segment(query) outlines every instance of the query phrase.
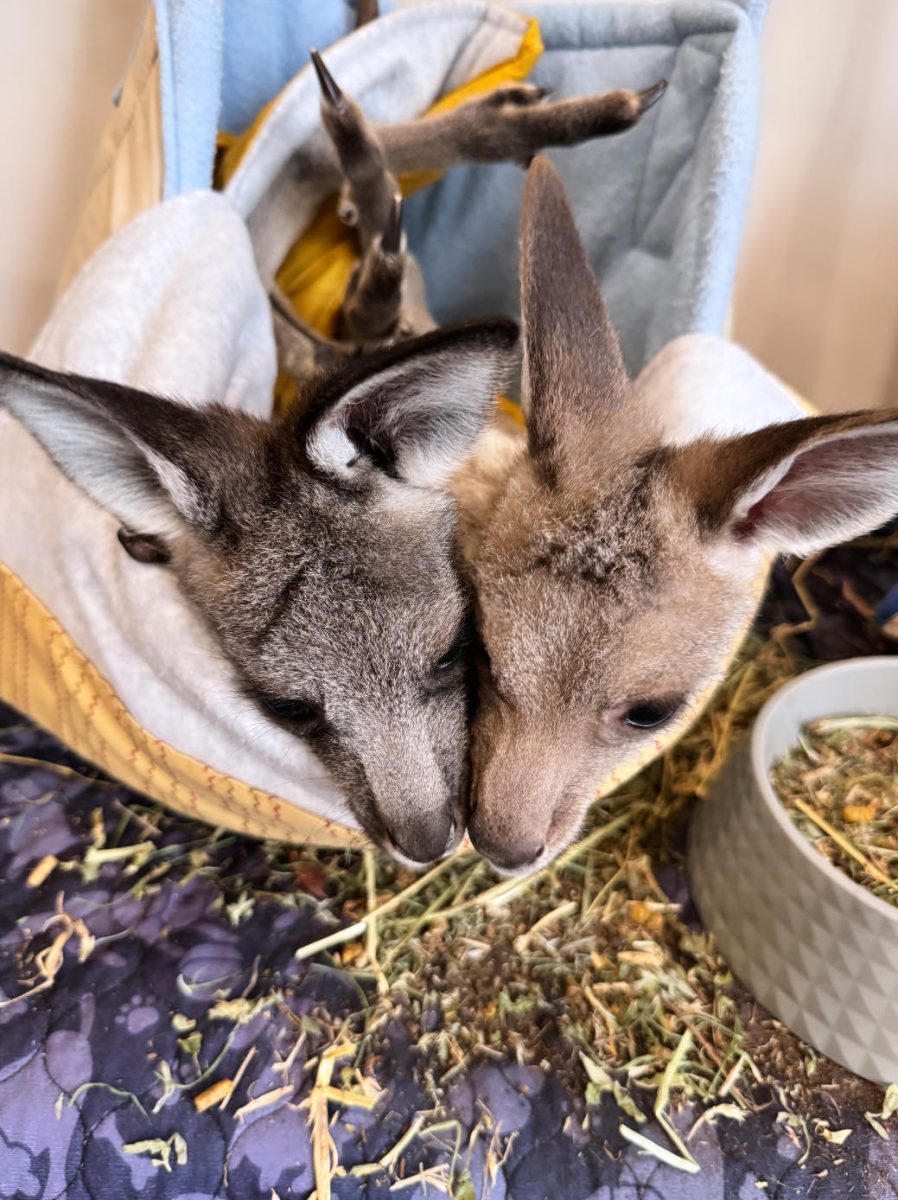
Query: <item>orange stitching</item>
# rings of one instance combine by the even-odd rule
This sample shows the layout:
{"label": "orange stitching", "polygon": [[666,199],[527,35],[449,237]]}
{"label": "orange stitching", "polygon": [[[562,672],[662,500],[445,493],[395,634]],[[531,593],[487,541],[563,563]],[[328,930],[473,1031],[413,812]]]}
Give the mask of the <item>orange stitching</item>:
{"label": "orange stitching", "polygon": [[19,670],[18,664],[20,640],[20,632],[16,615],[15,607],[20,591],[16,591],[14,586],[10,604],[12,627],[12,656],[11,683],[13,690],[13,703],[20,703],[21,697],[18,686]]}
{"label": "orange stitching", "polygon": [[[30,689],[30,667],[31,663],[30,642],[28,638],[23,636],[22,640],[24,648],[22,684],[23,692],[22,707],[26,712],[31,708],[29,699]],[[27,620],[28,597],[23,586],[21,598],[22,602],[21,627],[24,633]]]}
{"label": "orange stitching", "polygon": [[10,621],[9,610],[10,601],[8,580],[4,578],[0,582],[0,683],[4,677],[6,651],[5,647],[9,639],[9,632],[6,625]]}

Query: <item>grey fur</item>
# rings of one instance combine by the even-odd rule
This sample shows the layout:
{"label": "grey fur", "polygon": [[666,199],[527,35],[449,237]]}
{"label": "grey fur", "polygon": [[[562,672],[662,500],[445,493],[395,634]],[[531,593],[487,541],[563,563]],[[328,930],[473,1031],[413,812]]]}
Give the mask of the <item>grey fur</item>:
{"label": "grey fur", "polygon": [[193,408],[108,383],[58,374],[11,357],[0,355],[0,402],[25,424],[69,477],[141,536],[133,544],[160,548],[185,593],[213,630],[241,685],[269,717],[306,738],[324,761],[366,833],[386,849],[415,862],[430,861],[455,844],[463,830],[467,782],[468,698],[466,631],[468,600],[454,566],[455,505],[444,481],[469,451],[481,429],[517,333],[512,323],[496,321],[445,329],[313,382],[284,421],[271,424],[218,406]]}

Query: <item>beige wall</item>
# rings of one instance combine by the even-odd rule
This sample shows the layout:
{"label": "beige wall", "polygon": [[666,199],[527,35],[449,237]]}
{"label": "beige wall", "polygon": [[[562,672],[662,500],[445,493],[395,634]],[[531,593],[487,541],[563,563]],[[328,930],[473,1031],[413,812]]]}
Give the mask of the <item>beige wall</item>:
{"label": "beige wall", "polygon": [[763,120],[756,175],[734,302],[734,336],[817,405],[831,410],[898,404],[898,0],[773,0],[765,35]]}
{"label": "beige wall", "polygon": [[[898,0],[773,0],[765,38],[765,99],[760,154],[734,305],[734,335],[816,403],[832,408],[898,403],[898,70]],[[110,97],[124,73],[144,0],[0,0],[0,347],[24,350],[52,303],[57,271],[75,224]]]}
{"label": "beige wall", "polygon": [[95,149],[109,110],[110,100],[125,72],[145,0],[0,0],[0,289],[0,348],[25,351],[52,304],[58,273],[73,234],[89,179]]}

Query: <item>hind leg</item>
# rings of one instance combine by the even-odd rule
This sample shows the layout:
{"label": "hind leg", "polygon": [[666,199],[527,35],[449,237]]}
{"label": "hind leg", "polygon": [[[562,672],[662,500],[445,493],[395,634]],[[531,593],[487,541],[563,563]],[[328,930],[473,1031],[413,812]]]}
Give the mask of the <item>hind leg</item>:
{"label": "hind leg", "polygon": [[312,59],[320,83],[322,121],[334,147],[343,177],[338,210],[343,219],[357,228],[362,257],[350,280],[340,313],[338,336],[356,344],[383,342],[393,337],[398,330],[406,263],[406,254],[401,222],[401,196],[397,180],[388,169],[379,139],[357,104],[342,92],[318,53],[313,50]]}
{"label": "hind leg", "polygon": [[396,174],[417,170],[441,170],[464,163],[516,162],[526,166],[539,151],[554,146],[571,146],[598,137],[608,136],[632,128],[659,99],[668,85],[664,79],[643,91],[618,90],[580,98],[550,101],[546,90],[529,84],[517,84],[497,89],[447,112],[415,121],[375,126],[389,169]]}
{"label": "hind leg", "polygon": [[370,239],[383,233],[391,219],[394,199],[399,193],[398,183],[387,166],[381,142],[374,128],[367,120],[356,102],[342,92],[318,52],[313,50],[311,55],[321,90],[321,111],[322,121],[335,150],[343,180],[339,209],[341,217],[349,224],[356,225],[365,250]]}
{"label": "hind leg", "polygon": [[386,226],[381,233],[370,240],[350,280],[341,309],[338,334],[341,338],[357,344],[389,341],[399,330],[406,262],[401,222],[401,200],[397,194],[393,199]]}

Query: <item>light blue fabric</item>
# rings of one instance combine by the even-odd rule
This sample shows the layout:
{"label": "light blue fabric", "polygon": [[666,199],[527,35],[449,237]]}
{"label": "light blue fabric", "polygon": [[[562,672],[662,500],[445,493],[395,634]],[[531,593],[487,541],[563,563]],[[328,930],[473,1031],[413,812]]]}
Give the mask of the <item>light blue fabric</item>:
{"label": "light blue fabric", "polygon": [[307,63],[310,47],[327,47],[354,27],[356,6],[346,0],[154,0],[160,62],[165,166],[164,197],[210,186],[217,130],[239,133],[250,124],[259,110]]}
{"label": "light blue fabric", "polygon": [[[523,8],[539,20],[546,49],[532,77],[566,97],[616,87],[646,87],[662,76],[670,80],[668,92],[638,128],[619,136],[552,153],[566,183],[582,233],[620,333],[628,366],[635,373],[672,338],[692,331],[722,332],[728,307],[750,180],[757,122],[758,42],[766,0],[672,0],[656,3],[529,3]],[[256,0],[251,4],[206,0],[155,0],[162,79],[166,196],[209,185],[217,126],[238,130],[306,63],[309,46],[326,47],[353,27],[355,6],[342,0],[314,3],[291,0]],[[518,167],[502,166],[457,169],[407,204],[408,237],[423,266],[433,309],[440,320],[517,309],[517,229],[523,174]]]}
{"label": "light blue fabric", "polygon": [[[621,338],[628,367],[634,375],[667,342],[688,331],[722,332],[727,313],[753,163],[757,118],[758,34],[740,5],[725,0],[680,1],[665,5],[532,3],[527,10],[540,21],[546,49],[532,76],[535,82],[551,86],[559,96],[574,96],[615,87],[645,87],[664,76],[669,90],[639,126],[624,134],[549,153],[563,177],[580,228]],[[409,240],[422,259],[435,313],[440,320],[514,309],[509,303],[517,288],[517,227],[524,173],[505,165],[455,170],[438,185],[413,199],[407,207]]]}

